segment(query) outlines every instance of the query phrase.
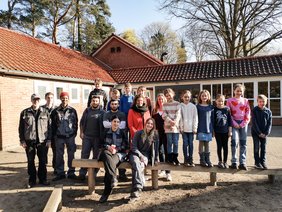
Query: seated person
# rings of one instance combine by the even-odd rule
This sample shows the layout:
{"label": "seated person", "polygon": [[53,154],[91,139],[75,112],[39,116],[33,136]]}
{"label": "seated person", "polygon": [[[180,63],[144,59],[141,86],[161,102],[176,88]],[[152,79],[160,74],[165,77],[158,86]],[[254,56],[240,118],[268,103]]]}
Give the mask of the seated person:
{"label": "seated person", "polygon": [[156,128],[155,122],[153,118],[150,118],[146,120],[144,129],[136,132],[133,139],[132,147],[132,151],[130,155],[130,163],[132,166],[132,192],[130,198],[135,199],[139,197],[144,185],[145,180],[144,175],[144,170],[148,163],[152,163],[152,165],[156,165],[158,162],[158,146],[159,138],[157,133]]}
{"label": "seated person", "polygon": [[101,203],[103,203],[107,201],[110,194],[111,194],[113,187],[115,187],[117,183],[116,169],[119,164],[126,156],[129,148],[127,136],[125,135],[124,131],[120,130],[119,126],[120,124],[120,120],[117,115],[113,115],[110,120],[111,120],[111,127],[105,134],[104,144],[103,145],[104,149],[101,154],[100,159],[104,163],[105,173],[104,182],[105,186],[104,191],[99,201]]}

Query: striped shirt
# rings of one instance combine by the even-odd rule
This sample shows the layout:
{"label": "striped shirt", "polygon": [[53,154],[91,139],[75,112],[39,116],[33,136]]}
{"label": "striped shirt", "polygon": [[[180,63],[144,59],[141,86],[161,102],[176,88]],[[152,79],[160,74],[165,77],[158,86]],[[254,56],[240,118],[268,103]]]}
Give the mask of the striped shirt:
{"label": "striped shirt", "polygon": [[[164,128],[166,133],[179,133],[179,129],[181,117],[181,106],[179,102],[177,101],[174,101],[170,102],[164,103],[163,108],[163,113],[162,117],[164,120]],[[170,121],[175,121],[175,125],[173,126],[172,127]]]}

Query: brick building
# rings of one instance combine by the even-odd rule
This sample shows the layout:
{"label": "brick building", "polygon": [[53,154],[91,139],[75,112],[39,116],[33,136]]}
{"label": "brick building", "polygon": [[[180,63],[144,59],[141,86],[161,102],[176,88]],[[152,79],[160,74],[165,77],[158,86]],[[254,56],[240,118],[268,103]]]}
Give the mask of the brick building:
{"label": "brick building", "polygon": [[[122,83],[131,82],[135,91],[139,85],[144,85],[149,89],[148,94],[154,102],[156,94],[169,86],[174,89],[178,96],[182,89],[191,89],[194,96],[202,89],[209,89],[213,98],[218,93],[223,93],[228,97],[232,96],[232,88],[235,83],[244,83],[247,89],[245,96],[249,98],[252,105],[256,104],[254,100],[259,93],[263,93],[269,97],[268,105],[273,112],[275,125],[282,125],[281,87],[282,79],[282,54],[268,56],[204,62],[166,65],[163,62],[115,35],[110,36],[90,57],[75,51],[42,41],[4,28],[0,28],[0,150],[12,148],[19,145],[18,132],[19,113],[25,108],[30,106],[30,95],[35,92],[40,94],[43,99],[46,92],[50,91],[55,94],[56,103],[59,104],[59,96],[61,91],[68,91],[70,95],[70,104],[78,110],[79,119],[86,106],[89,93],[92,89],[93,80],[98,77],[104,81],[104,89],[108,92],[113,87],[122,88]],[[80,142],[78,136],[76,142]]]}

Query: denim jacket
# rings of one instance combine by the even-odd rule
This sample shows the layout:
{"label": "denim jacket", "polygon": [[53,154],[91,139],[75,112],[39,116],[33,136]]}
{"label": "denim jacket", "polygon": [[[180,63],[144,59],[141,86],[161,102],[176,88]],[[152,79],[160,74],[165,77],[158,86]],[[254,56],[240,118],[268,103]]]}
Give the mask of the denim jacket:
{"label": "denim jacket", "polygon": [[[41,107],[39,107],[37,123],[37,126],[36,123],[36,116],[32,107],[29,107],[22,111],[20,115],[19,128],[19,134],[20,142],[30,141],[30,140],[34,141],[38,139],[40,143],[42,143],[48,140],[51,140],[51,134],[52,136],[51,127],[51,121],[50,116],[48,112],[45,108]],[[38,136],[37,134],[36,130],[37,132],[38,130]]]}

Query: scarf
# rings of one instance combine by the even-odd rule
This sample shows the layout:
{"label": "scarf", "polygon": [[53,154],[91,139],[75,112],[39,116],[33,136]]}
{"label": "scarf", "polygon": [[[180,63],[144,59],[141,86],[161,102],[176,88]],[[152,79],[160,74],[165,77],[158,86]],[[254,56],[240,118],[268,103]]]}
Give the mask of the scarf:
{"label": "scarf", "polygon": [[133,105],[132,108],[135,112],[141,113],[142,117],[144,114],[144,113],[148,111],[148,108],[144,103],[143,106],[141,106]]}

